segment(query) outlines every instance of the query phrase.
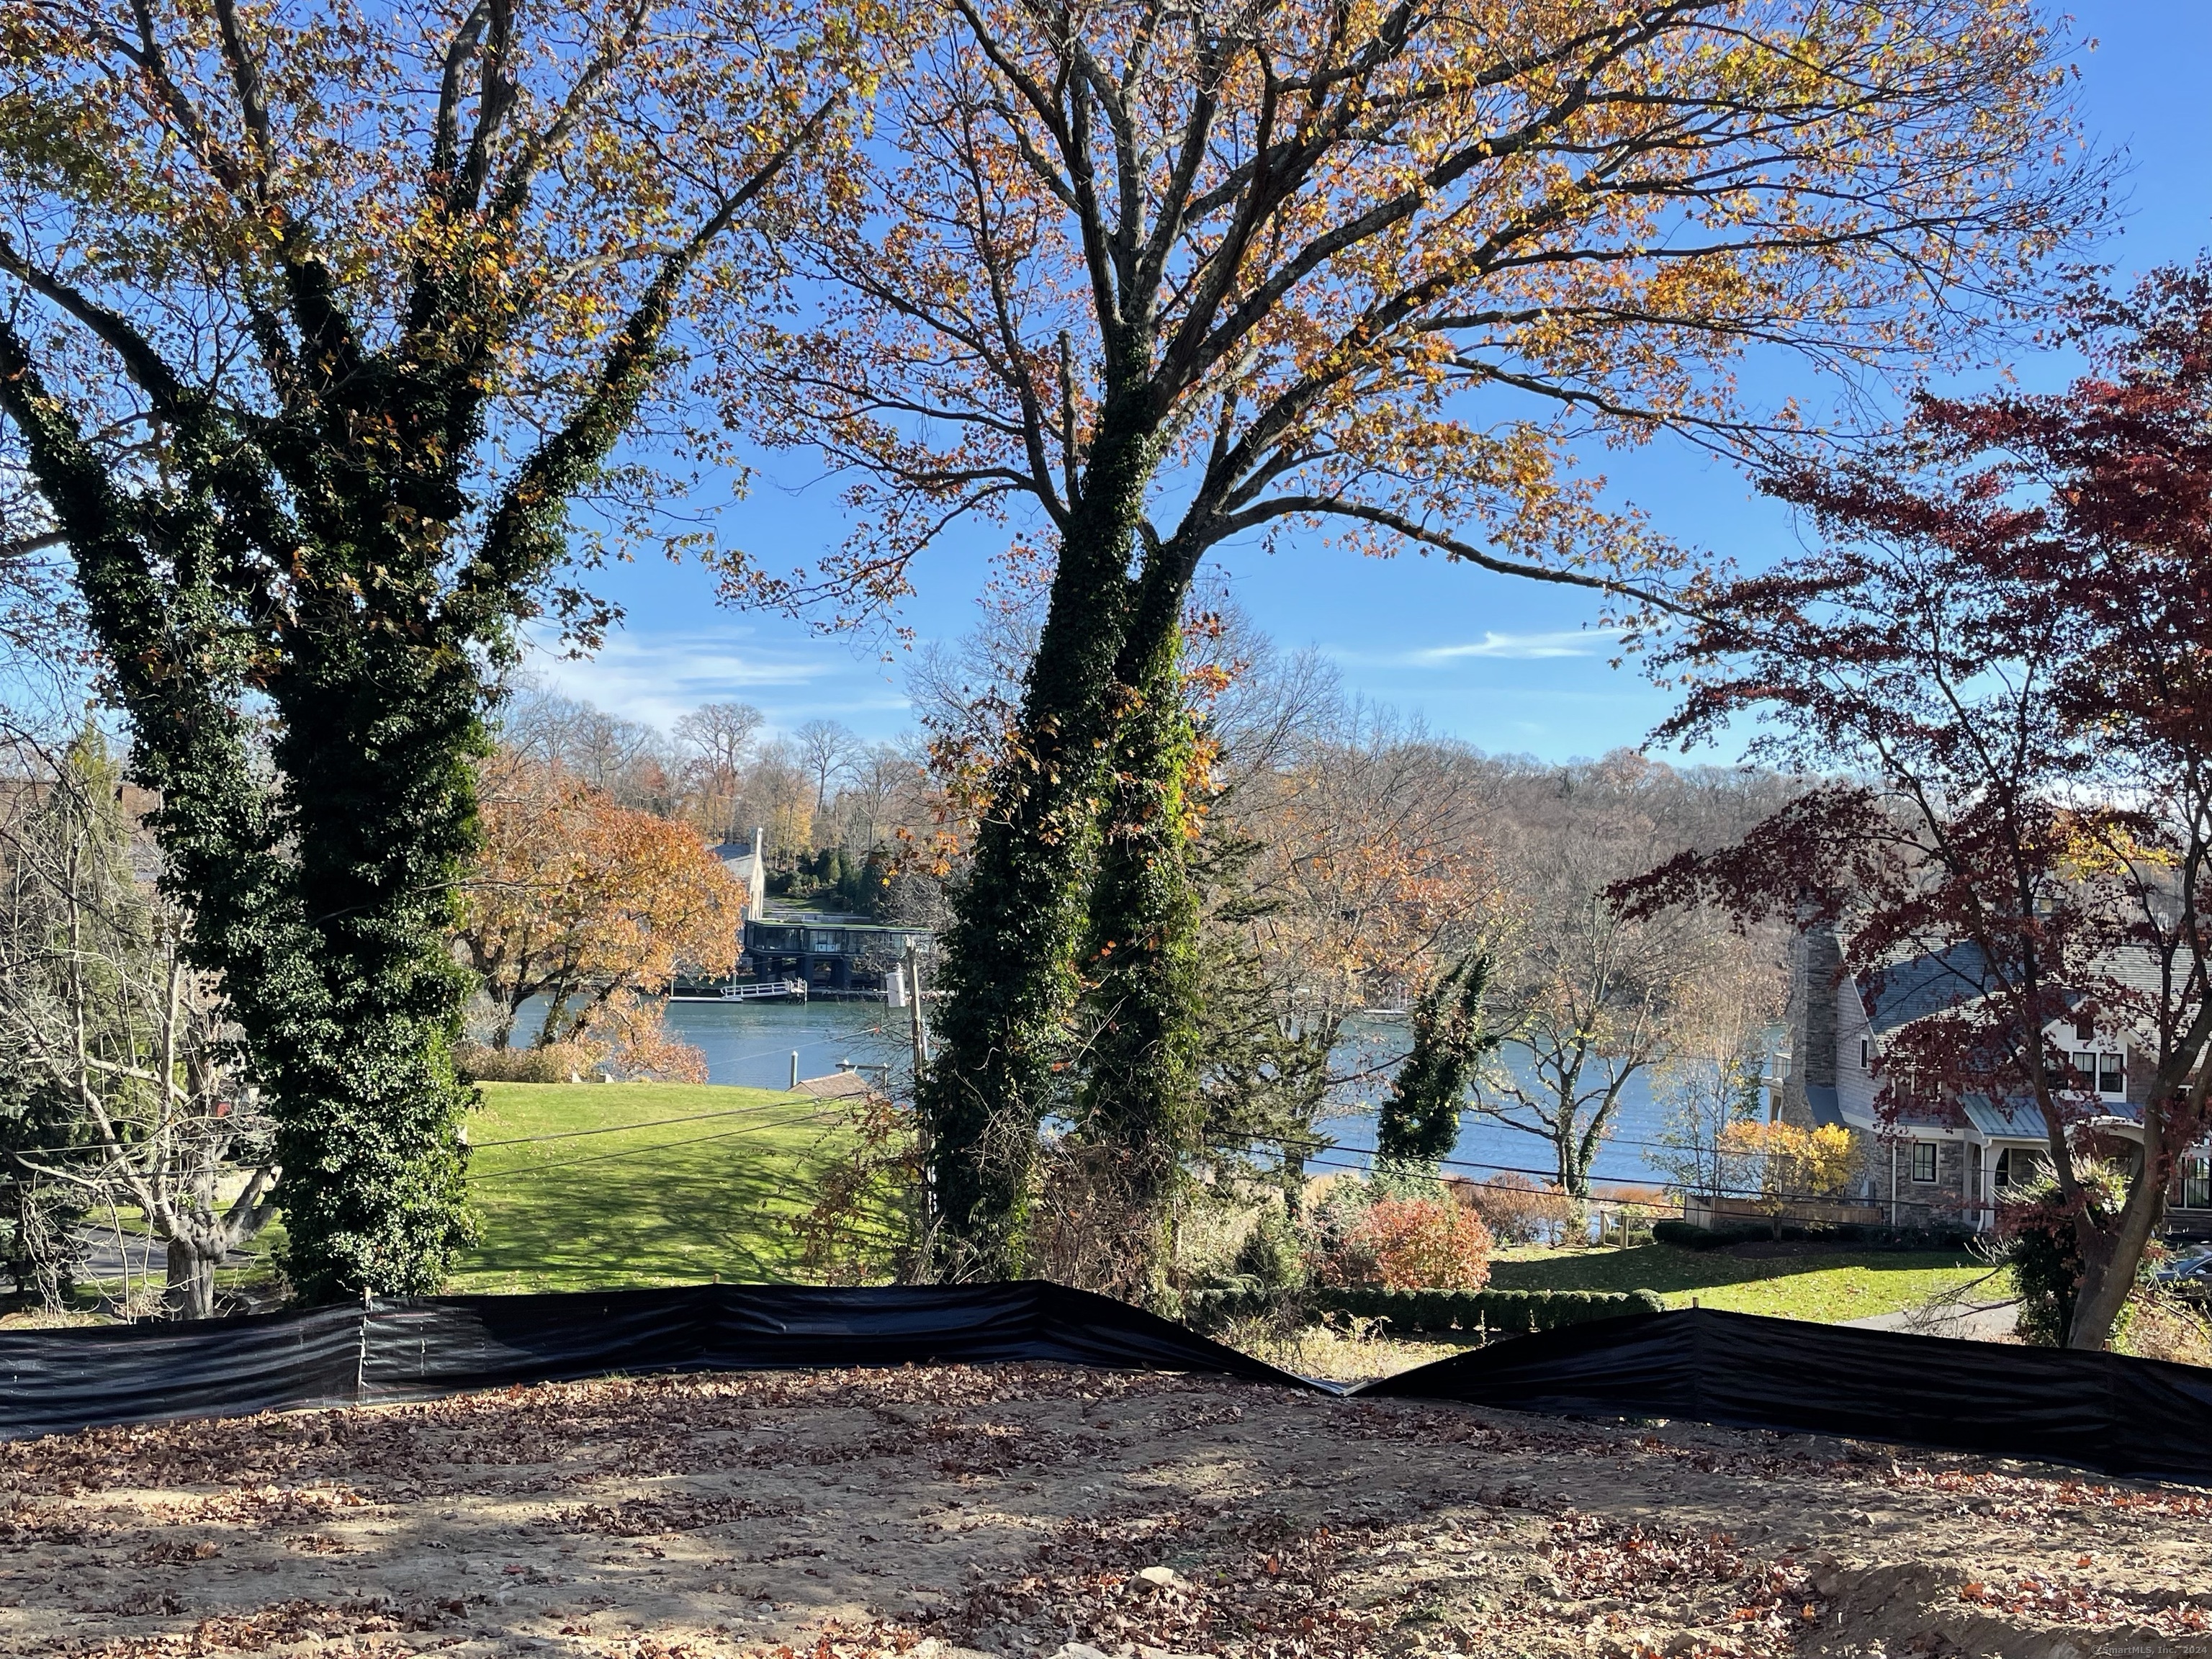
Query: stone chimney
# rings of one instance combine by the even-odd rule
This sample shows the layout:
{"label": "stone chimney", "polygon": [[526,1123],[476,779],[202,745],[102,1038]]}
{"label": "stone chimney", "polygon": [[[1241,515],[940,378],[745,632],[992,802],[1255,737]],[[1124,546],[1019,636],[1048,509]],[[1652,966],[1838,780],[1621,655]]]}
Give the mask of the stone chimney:
{"label": "stone chimney", "polygon": [[1808,1087],[1835,1089],[1838,1078],[1837,990],[1842,974],[1841,947],[1832,922],[1822,921],[1802,926],[1793,945],[1789,1006],[1790,1065],[1783,1086],[1779,1114],[1782,1121],[1808,1127],[1815,1121],[1807,1097]]}

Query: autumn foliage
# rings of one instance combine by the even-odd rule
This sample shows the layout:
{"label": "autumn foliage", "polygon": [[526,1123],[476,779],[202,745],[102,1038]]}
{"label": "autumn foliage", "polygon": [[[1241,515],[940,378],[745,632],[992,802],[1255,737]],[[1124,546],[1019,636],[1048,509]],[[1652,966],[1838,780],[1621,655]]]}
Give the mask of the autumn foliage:
{"label": "autumn foliage", "polygon": [[524,1003],[543,998],[544,1012],[529,1041],[538,1048],[580,1042],[600,1046],[627,1072],[705,1080],[696,1053],[660,1036],[653,998],[681,971],[727,975],[738,951],[745,893],[690,827],[619,805],[556,767],[503,755],[488,766],[483,811],[483,850],[465,889],[459,939],[495,1009],[494,1047],[506,1046]]}
{"label": "autumn foliage", "polygon": [[1377,1198],[1352,1235],[1354,1249],[1372,1263],[1373,1281],[1388,1289],[1480,1289],[1488,1282],[1492,1237],[1480,1218],[1469,1208],[1435,1198]]}
{"label": "autumn foliage", "polygon": [[[1920,399],[1909,425],[1872,454],[1803,462],[1769,482],[1820,535],[1814,550],[1730,588],[1668,653],[1690,687],[1669,732],[1689,739],[1744,719],[1765,722],[1755,752],[1835,780],[1789,804],[1731,849],[1684,856],[1620,890],[1637,907],[1715,900],[1738,914],[1844,925],[1845,970],[1879,979],[1899,958],[1940,957],[1951,966],[1946,1003],[1887,1038],[1881,1109],[1955,1111],[1966,1094],[2017,1103],[2039,1121],[2083,1275],[2068,1342],[2103,1346],[2164,1214],[2176,1158],[2204,1133],[2212,1071],[2212,923],[2206,915],[2212,827],[2212,264],[2157,272],[2126,295],[2078,289],[2061,323],[2093,368],[2063,393]],[[2140,1164],[2117,1206],[2086,1202],[2083,1170],[2104,1154],[2086,1133],[2104,1106],[2076,1086],[2066,1049],[2088,1040],[2130,1051],[2130,1099],[2141,1099]]]}
{"label": "autumn foliage", "polygon": [[[2053,243],[2094,211],[2094,179],[2062,160],[2070,133],[2056,41],[2026,0],[1918,0],[1838,8],[1813,0],[1477,0],[1443,9],[1281,0],[1232,11],[966,0],[886,84],[866,179],[871,211],[794,241],[819,300],[770,337],[729,403],[772,444],[812,447],[848,479],[854,530],[811,591],[864,608],[896,599],[918,556],[963,516],[1013,520],[1054,558],[1047,616],[947,939],[939,1063],[921,1083],[956,1272],[1021,1272],[1035,1186],[1036,1133],[1063,1084],[1061,1037],[1086,937],[1140,942],[1121,958],[1109,1093],[1148,1131],[1188,1120],[1193,906],[1182,878],[1188,725],[1176,716],[1182,613],[1201,560],[1224,544],[1318,533],[1361,553],[1430,552],[1480,569],[1594,589],[1637,617],[1695,583],[1681,555],[1574,470],[1572,446],[1592,426],[1626,443],[1674,426],[1732,445],[1751,428],[1731,382],[1735,360],[1753,345],[1868,367],[1915,359],[1953,339],[1963,288],[2002,307]],[[753,582],[749,597],[794,598],[796,584]]]}
{"label": "autumn foliage", "polygon": [[1751,1171],[1755,1185],[1753,1201],[1779,1228],[1782,1219],[1795,1209],[1831,1199],[1842,1192],[1860,1167],[1860,1152],[1852,1133],[1840,1125],[1802,1126],[1788,1122],[1745,1120],[1727,1124],[1719,1135],[1720,1154]]}

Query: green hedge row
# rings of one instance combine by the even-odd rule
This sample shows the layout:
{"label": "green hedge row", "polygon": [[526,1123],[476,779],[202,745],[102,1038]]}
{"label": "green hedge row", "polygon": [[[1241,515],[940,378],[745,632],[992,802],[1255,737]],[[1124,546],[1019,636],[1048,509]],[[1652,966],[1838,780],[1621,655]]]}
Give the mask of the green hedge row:
{"label": "green hedge row", "polygon": [[1288,1306],[1316,1321],[1332,1313],[1377,1321],[1392,1334],[1474,1332],[1524,1334],[1632,1314],[1664,1310],[1662,1298],[1649,1290],[1622,1292],[1484,1290],[1474,1291],[1315,1287],[1292,1291],[1198,1291],[1186,1297],[1186,1319],[1200,1328],[1214,1328],[1231,1320],[1273,1313]]}
{"label": "green hedge row", "polygon": [[[1962,1226],[1893,1227],[1854,1224],[1807,1225],[1790,1224],[1780,1229],[1783,1240],[1847,1244],[1867,1249],[1931,1252],[1965,1249],[1975,1237],[1972,1229]],[[1739,1243],[1771,1240],[1776,1236],[1771,1223],[1753,1222],[1707,1228],[1680,1220],[1660,1220],[1650,1229],[1655,1242],[1694,1250],[1712,1250]]]}

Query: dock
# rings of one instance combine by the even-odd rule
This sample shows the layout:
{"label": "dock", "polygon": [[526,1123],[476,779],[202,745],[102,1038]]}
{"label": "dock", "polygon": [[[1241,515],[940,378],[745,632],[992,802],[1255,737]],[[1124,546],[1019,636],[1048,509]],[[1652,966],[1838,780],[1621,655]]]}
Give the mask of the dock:
{"label": "dock", "polygon": [[803,978],[782,978],[779,979],[729,982],[711,992],[701,990],[678,990],[671,994],[672,1001],[721,1003],[770,1000],[795,1000],[803,1002],[808,1000],[808,985]]}

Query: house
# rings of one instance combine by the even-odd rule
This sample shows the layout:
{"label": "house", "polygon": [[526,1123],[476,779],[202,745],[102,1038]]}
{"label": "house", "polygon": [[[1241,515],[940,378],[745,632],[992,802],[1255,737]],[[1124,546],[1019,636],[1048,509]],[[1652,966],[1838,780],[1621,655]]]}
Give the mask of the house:
{"label": "house", "polygon": [[750,843],[727,842],[713,849],[728,873],[747,891],[744,920],[757,920],[764,914],[766,874],[763,829],[755,827]]}
{"label": "house", "polygon": [[[1851,1201],[1877,1209],[1890,1224],[1993,1226],[2000,1196],[2031,1178],[2047,1158],[2048,1141],[2041,1114],[2032,1100],[1972,1095],[1950,1103],[1907,1101],[1885,1122],[1876,1117],[1876,1101],[1889,1078],[1883,1065],[1899,1032],[1915,1022],[1962,1006],[1987,993],[1984,959],[1971,944],[1892,963],[1875,975],[1844,975],[1840,942],[1832,927],[1817,927],[1799,933],[1793,950],[1788,1054],[1771,1115],[1800,1126],[1841,1125],[1862,1139],[1863,1158]],[[2141,1115],[2154,1060],[2126,1026],[2066,1017],[2046,1029],[2051,1040],[2071,1061],[2073,1095],[2088,1121],[2119,1139],[2142,1142]],[[2212,1156],[2203,1143],[2182,1161],[2170,1200],[2169,1229],[2190,1236],[2212,1234]]]}

